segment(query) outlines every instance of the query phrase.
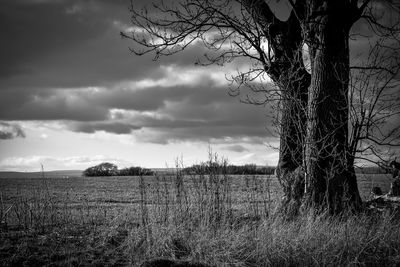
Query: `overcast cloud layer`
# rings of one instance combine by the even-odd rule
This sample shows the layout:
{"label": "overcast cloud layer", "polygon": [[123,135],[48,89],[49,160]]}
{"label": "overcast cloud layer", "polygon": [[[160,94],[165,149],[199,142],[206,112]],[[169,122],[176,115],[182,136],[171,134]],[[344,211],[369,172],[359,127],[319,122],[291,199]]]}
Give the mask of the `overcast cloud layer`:
{"label": "overcast cloud layer", "polygon": [[[119,33],[129,27],[129,0],[5,0],[0,3],[0,30],[2,37],[0,44],[0,146],[7,147],[8,151],[3,151],[0,156],[0,167],[30,163],[50,156],[42,156],[40,150],[34,155],[24,154],[23,144],[12,140],[22,139],[31,140],[28,132],[21,127],[24,121],[39,125],[51,125],[42,122],[57,122],[58,131],[97,136],[100,132],[116,136],[133,136],[132,142],[165,145],[186,142],[220,145],[222,150],[234,153],[250,153],[248,146],[264,144],[272,131],[266,131],[270,126],[271,113],[264,108],[239,103],[239,99],[228,96],[228,84],[224,75],[237,72],[238,65],[199,67],[193,63],[204,55],[205,49],[196,43],[178,55],[167,57],[155,62],[150,55],[138,57],[129,52],[130,42],[121,38]],[[48,139],[45,131],[40,138],[43,142]],[[12,152],[22,157],[10,157],[7,152]],[[70,158],[86,158],[82,155],[70,155]],[[148,1],[134,1],[138,5],[143,5]],[[57,158],[56,150],[52,158]],[[54,160],[59,163],[64,161]]]}
{"label": "overcast cloud layer", "polygon": [[[166,58],[161,62],[153,62],[149,56],[137,57],[130,55],[128,48],[132,44],[120,38],[119,33],[129,22],[128,1],[10,1],[3,2],[0,14],[0,31],[4,33],[0,47],[1,58],[0,67],[0,119],[5,121],[10,120],[65,120],[70,130],[88,133],[103,131],[119,134],[125,134],[145,127],[159,130],[165,141],[172,139],[197,139],[220,138],[224,136],[254,136],[261,137],[264,133],[265,118],[262,112],[258,112],[253,108],[237,104],[237,99],[231,99],[228,95],[223,69],[216,70],[220,75],[211,75],[210,69],[194,67],[193,62],[204,53],[201,47],[193,47],[178,56]],[[161,143],[157,138],[150,138],[146,141]],[[171,129],[171,136],[165,136],[167,128]],[[198,130],[206,127],[208,131]]]}

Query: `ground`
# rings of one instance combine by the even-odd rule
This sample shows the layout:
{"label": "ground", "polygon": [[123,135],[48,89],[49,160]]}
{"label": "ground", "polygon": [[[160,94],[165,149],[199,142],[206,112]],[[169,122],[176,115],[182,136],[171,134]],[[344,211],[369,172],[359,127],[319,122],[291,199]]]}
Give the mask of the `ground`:
{"label": "ground", "polygon": [[[217,173],[210,176],[190,176],[148,177],[118,177],[54,179],[0,179],[2,228],[0,234],[0,254],[2,266],[44,266],[48,265],[67,266],[89,265],[96,266],[139,266],[148,259],[167,259],[184,262],[196,262],[211,266],[231,265],[238,266],[282,265],[297,265],[400,264],[400,223],[395,212],[384,210],[337,218],[322,214],[316,215],[310,212],[288,221],[276,212],[275,205],[280,196],[279,186],[273,176],[226,177]],[[365,200],[372,187],[378,185],[386,192],[391,185],[388,176],[359,176],[359,187]]]}

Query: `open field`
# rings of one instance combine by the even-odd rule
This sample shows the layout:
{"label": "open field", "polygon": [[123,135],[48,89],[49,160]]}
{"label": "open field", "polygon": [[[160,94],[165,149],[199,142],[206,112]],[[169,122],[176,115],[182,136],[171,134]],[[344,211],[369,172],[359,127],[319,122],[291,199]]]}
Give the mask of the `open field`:
{"label": "open field", "polygon": [[[90,203],[96,205],[107,205],[113,203],[122,205],[136,203],[140,201],[139,186],[140,181],[139,177],[128,177],[87,177],[57,178],[49,177],[44,179],[40,178],[4,178],[0,179],[0,191],[3,204],[9,205],[22,198],[35,198],[35,193],[42,192],[49,192],[54,201],[78,205],[84,203]],[[258,186],[263,185],[265,190],[275,197],[281,195],[281,190],[277,180],[274,176],[229,176],[232,191],[237,193],[237,198],[245,198],[249,187],[253,182]],[[361,196],[364,200],[368,198],[372,187],[377,186],[381,187],[384,194],[390,190],[391,174],[358,174],[358,183]],[[154,185],[166,184],[172,188],[176,176],[164,176],[160,177],[143,177],[149,189],[154,188]],[[193,184],[193,179],[187,176],[184,181],[190,186]]]}
{"label": "open field", "polygon": [[[275,213],[275,206],[281,195],[277,180],[272,176],[225,176],[218,173],[206,176],[114,177],[90,177],[30,179],[26,178],[0,179],[2,229],[1,233],[0,250],[1,266],[19,265],[36,266],[51,264],[68,266],[83,265],[118,265],[137,266],[146,259],[167,258],[202,262],[211,266],[315,265],[380,264],[400,264],[400,221],[388,214],[373,216],[359,215],[340,219],[321,215],[306,214],[295,220],[286,220]],[[372,186],[380,186],[385,194],[390,188],[390,175],[359,175],[359,186],[362,197],[368,199]]]}

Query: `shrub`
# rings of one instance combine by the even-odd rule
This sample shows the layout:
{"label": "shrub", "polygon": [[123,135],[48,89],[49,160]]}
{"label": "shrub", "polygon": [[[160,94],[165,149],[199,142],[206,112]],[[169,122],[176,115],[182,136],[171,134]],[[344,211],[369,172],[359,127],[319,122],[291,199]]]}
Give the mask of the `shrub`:
{"label": "shrub", "polygon": [[152,170],[144,168],[138,167],[128,167],[130,168],[126,168],[119,170],[118,175],[121,176],[142,176],[140,175],[146,176],[150,176],[154,175],[154,172]]}
{"label": "shrub", "polygon": [[117,166],[111,163],[106,162],[89,168],[84,171],[83,174],[85,176],[111,176],[116,175],[118,174],[118,170]]}
{"label": "shrub", "polygon": [[138,167],[133,167],[125,168],[120,170],[119,171],[117,166],[111,163],[106,162],[86,169],[83,173],[83,175],[88,177],[99,176],[150,176],[155,175],[153,171],[149,169]]}

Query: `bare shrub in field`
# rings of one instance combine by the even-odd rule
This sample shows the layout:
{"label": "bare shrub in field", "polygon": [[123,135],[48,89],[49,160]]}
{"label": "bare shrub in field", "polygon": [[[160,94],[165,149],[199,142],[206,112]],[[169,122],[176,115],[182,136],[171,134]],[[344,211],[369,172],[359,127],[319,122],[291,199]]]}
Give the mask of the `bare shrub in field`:
{"label": "bare shrub in field", "polygon": [[48,187],[47,181],[43,178],[40,188],[32,188],[29,195],[22,196],[16,199],[13,204],[9,205],[7,214],[4,215],[5,226],[19,229],[40,231],[44,233],[47,227],[59,225],[68,221],[70,216],[65,208],[65,205],[60,205],[52,195]]}
{"label": "bare shrub in field", "polygon": [[2,204],[0,213],[4,230],[15,230],[34,231],[38,233],[45,233],[55,227],[62,227],[68,225],[100,224],[104,222],[109,211],[103,207],[90,204],[88,199],[73,199],[73,196],[67,191],[60,196],[55,195],[48,186],[49,180],[45,179],[41,179],[37,186],[32,188],[23,194],[19,194],[15,198],[12,203]]}

